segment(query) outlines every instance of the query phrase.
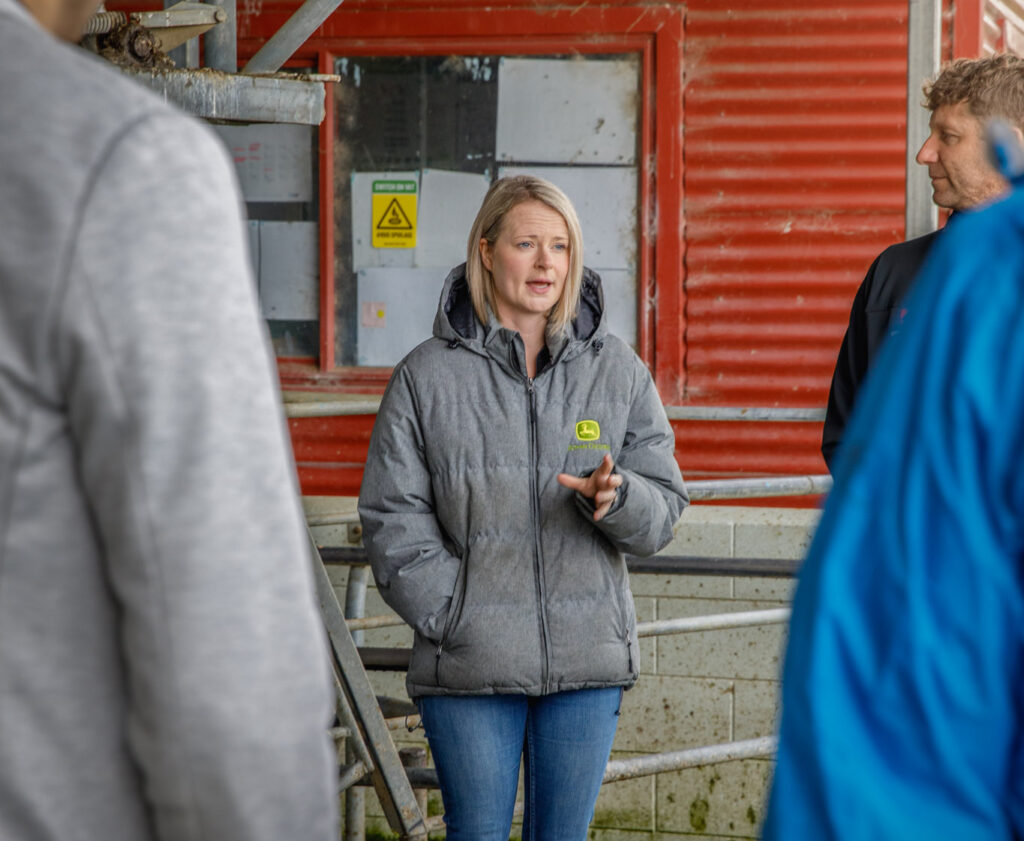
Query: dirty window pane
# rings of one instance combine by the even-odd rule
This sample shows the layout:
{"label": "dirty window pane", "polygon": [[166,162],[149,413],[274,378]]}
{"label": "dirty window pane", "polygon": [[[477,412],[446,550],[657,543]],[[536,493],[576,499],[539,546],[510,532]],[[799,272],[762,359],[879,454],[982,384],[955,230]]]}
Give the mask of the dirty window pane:
{"label": "dirty window pane", "polygon": [[[465,240],[488,184],[505,174],[528,170],[556,182],[569,194],[584,220],[585,247],[589,230],[596,236],[584,255],[606,280],[606,297],[613,292],[620,335],[634,343],[636,334],[635,295],[638,107],[640,66],[638,55],[516,57],[486,56],[366,57],[337,59],[336,71],[343,81],[333,86],[336,107],[335,200],[336,362],[340,365],[390,366],[428,335],[446,271],[465,259]],[[529,143],[531,131],[553,135],[559,122],[576,119],[583,141],[573,147],[572,133],[547,146]],[[611,90],[613,105],[603,102]]]}
{"label": "dirty window pane", "polygon": [[319,207],[317,165],[317,129],[311,126],[287,124],[249,124],[229,123],[212,125],[233,158],[247,210],[250,253],[257,283],[261,311],[267,323],[275,352],[280,357],[315,358],[319,352],[320,319],[319,308]]}

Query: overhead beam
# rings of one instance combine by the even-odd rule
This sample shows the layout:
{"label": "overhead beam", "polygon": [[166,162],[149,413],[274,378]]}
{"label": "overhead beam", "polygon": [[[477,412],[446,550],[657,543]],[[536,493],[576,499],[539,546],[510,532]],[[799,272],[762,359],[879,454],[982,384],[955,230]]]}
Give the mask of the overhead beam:
{"label": "overhead beam", "polygon": [[205,119],[244,122],[288,123],[319,125],[325,114],[325,92],[323,80],[316,77],[302,78],[257,77],[203,70],[175,70],[167,71],[129,70],[125,73],[191,114]]}
{"label": "overhead beam", "polygon": [[296,11],[248,62],[241,72],[249,74],[263,74],[277,72],[284,64],[326,20],[341,4],[342,0],[306,0]]}

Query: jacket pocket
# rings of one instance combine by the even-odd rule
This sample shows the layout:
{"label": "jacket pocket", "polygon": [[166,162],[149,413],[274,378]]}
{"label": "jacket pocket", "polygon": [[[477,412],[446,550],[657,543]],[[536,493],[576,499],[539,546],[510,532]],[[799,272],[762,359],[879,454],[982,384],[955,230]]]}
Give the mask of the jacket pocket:
{"label": "jacket pocket", "polygon": [[639,669],[639,645],[637,635],[637,624],[634,600],[630,589],[627,586],[624,590],[620,590],[620,595],[619,599],[622,618],[622,637],[626,652],[626,660],[628,672],[634,680],[638,677]]}
{"label": "jacket pocket", "polygon": [[448,613],[443,628],[441,638],[436,647],[435,658],[435,682],[440,686],[440,660],[443,649],[460,619],[465,599],[468,552],[463,551],[460,556],[460,567],[452,594]]}

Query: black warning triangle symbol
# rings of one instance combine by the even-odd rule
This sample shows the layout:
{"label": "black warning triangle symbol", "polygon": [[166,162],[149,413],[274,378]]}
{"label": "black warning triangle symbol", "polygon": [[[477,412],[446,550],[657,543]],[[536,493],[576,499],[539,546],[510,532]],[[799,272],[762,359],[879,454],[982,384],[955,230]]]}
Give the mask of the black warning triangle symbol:
{"label": "black warning triangle symbol", "polygon": [[382,216],[376,225],[376,230],[412,230],[413,226],[399,202],[396,198],[392,198],[385,210]]}

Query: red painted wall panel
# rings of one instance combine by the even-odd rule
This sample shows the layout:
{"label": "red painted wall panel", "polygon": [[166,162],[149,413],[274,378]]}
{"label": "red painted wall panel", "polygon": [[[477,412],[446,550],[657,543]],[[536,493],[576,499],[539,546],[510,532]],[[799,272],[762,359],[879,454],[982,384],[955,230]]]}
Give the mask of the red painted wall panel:
{"label": "red painted wall panel", "polygon": [[[907,21],[907,0],[763,0],[725,4],[720,0],[650,3],[652,17],[667,9],[684,10],[682,68],[673,69],[662,49],[651,54],[657,84],[669,90],[673,72],[682,71],[683,91],[673,94],[672,108],[681,114],[682,153],[654,174],[664,179],[678,160],[682,181],[676,196],[657,195],[656,218],[681,218],[678,239],[664,227],[650,232],[673,266],[656,268],[652,346],[662,358],[682,359],[658,383],[679,390],[666,401],[693,405],[822,407],[853,294],[875,254],[903,236]],[[347,0],[301,51],[307,63],[358,29],[363,43],[387,41],[394,50],[419,38],[444,37],[443,16],[458,11],[470,36],[500,37],[515,17],[545,15],[564,29],[569,18],[595,41],[629,15],[626,4],[555,3],[512,0],[489,4],[476,0]],[[761,473],[824,473],[819,451],[820,423],[676,422],[677,456],[688,478]],[[373,418],[298,419],[290,424],[304,492],[356,494]],[[290,0],[239,2],[239,56],[250,56],[298,4]],[[115,0],[107,6],[139,8],[159,3]],[[319,388],[339,387],[329,375],[316,381]],[[536,49],[547,35],[518,41]],[[984,0],[959,4],[979,14]],[[959,21],[946,14],[947,35]]]}
{"label": "red painted wall panel", "polygon": [[[686,337],[685,392],[688,403],[702,405],[823,408],[836,355],[856,288],[877,252],[903,237],[907,10],[906,2],[766,2],[725,7],[714,0],[688,2],[686,31],[684,208],[687,246],[685,262]],[[826,470],[818,452],[821,424],[747,423],[687,423],[676,426],[681,462],[691,476],[737,473],[820,473]]]}

